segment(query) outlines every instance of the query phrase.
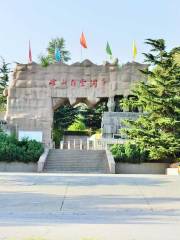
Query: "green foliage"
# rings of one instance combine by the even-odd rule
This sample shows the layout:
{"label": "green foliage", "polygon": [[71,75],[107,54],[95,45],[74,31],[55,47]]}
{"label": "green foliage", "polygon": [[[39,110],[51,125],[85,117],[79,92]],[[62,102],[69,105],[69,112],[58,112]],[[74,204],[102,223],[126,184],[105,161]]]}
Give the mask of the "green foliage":
{"label": "green foliage", "polygon": [[145,61],[150,64],[150,68],[141,72],[148,77],[147,82],[140,82],[133,91],[133,93],[137,98],[128,100],[121,102],[121,105],[129,107],[130,106],[141,107],[145,113],[135,121],[125,121],[127,127],[129,127],[122,131],[127,135],[131,142],[148,151],[150,159],[165,160],[170,160],[174,161],[180,154],[180,68],[175,60],[174,56],[180,53],[180,48],[175,48],[168,52],[166,50],[164,40],[153,40],[149,39],[145,42],[149,44],[152,48],[149,54],[144,54],[146,58]]}
{"label": "green foliage", "polygon": [[40,61],[42,66],[45,67],[47,67],[50,63],[51,65],[51,58],[50,60],[49,56],[42,56],[44,55],[40,56]]}
{"label": "green foliage", "polygon": [[139,148],[137,145],[129,143],[124,143],[126,144],[116,144],[111,147],[111,151],[116,162],[121,162],[138,163],[149,160],[148,159],[148,152],[143,150],[144,149]]}
{"label": "green foliage", "polygon": [[55,109],[54,116],[54,128],[59,129],[66,129],[74,122],[77,117],[79,113],[79,109],[78,107],[74,107],[68,104],[62,106],[56,110]]}
{"label": "green foliage", "polygon": [[64,130],[59,128],[53,128],[52,134],[53,136],[53,140],[55,144],[55,147],[58,148],[59,148],[60,144],[61,139],[62,141]]}
{"label": "green foliage", "polygon": [[106,102],[100,102],[96,107],[92,108],[87,107],[86,105],[82,105],[80,109],[80,114],[82,115],[83,119],[83,121],[86,127],[92,129],[94,132],[102,127],[101,126],[102,115],[104,111],[107,111],[107,106]]}
{"label": "green foliage", "polygon": [[73,124],[68,127],[68,130],[71,131],[82,131],[86,130],[86,127],[84,123],[80,120],[76,120]]}
{"label": "green foliage", "polygon": [[22,141],[18,141],[16,137],[13,135],[8,136],[7,134],[0,132],[0,161],[7,161],[9,162],[14,161],[27,162],[25,163],[32,162],[37,162],[39,159],[44,150],[42,144],[34,140],[23,139]]}
{"label": "green foliage", "polygon": [[56,146],[58,147],[61,139],[62,139],[63,134],[64,130],[66,130],[70,125],[74,123],[79,113],[79,109],[78,107],[74,107],[68,104],[67,104],[60,107],[56,110],[55,110],[54,114],[53,131],[53,141],[54,141]]}
{"label": "green foliage", "polygon": [[178,52],[174,54],[174,59],[176,63],[180,66],[180,52]]}
{"label": "green foliage", "polygon": [[58,146],[61,138],[63,134],[64,130],[69,129],[67,130],[78,131],[89,129],[91,132],[91,128],[94,133],[96,130],[101,128],[101,122],[102,114],[107,108],[105,102],[103,102],[99,104],[94,108],[89,108],[84,104],[80,104],[75,107],[72,106],[68,104],[62,106],[56,110],[55,109],[54,116],[53,137],[56,146]]}
{"label": "green foliage", "polygon": [[4,62],[6,61],[2,58],[1,57],[0,72],[0,111],[3,111],[5,108],[7,100],[5,96],[3,96],[3,91],[7,88],[9,80],[9,75],[10,71],[9,66],[11,64]]}
{"label": "green foliage", "polygon": [[53,38],[48,44],[47,50],[47,54],[45,57],[44,55],[40,56],[40,60],[41,64],[43,67],[47,67],[50,64],[52,64],[56,62],[55,57],[55,49],[56,47],[59,48],[61,53],[62,59],[61,61],[64,63],[68,62],[71,58],[70,57],[70,53],[67,49],[66,51],[65,40],[62,38]]}

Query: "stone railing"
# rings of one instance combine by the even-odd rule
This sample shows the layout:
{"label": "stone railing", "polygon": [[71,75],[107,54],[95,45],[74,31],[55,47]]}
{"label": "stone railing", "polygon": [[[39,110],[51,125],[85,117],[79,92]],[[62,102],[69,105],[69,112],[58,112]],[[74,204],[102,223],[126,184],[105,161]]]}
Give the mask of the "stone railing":
{"label": "stone railing", "polygon": [[108,162],[109,168],[111,174],[115,174],[115,163],[112,153],[108,150],[106,150],[106,154]]}
{"label": "stone railing", "polygon": [[61,141],[60,144],[60,149],[69,149],[84,150],[82,149],[89,150],[105,150],[109,149],[109,146],[113,144],[122,144],[124,143],[124,139],[107,139],[93,140],[87,139],[87,141],[82,141],[81,139],[79,140],[75,139],[72,141]]}
{"label": "stone railing", "polygon": [[40,157],[38,163],[38,167],[37,171],[39,172],[43,172],[44,166],[49,152],[49,148],[45,148],[44,152]]}

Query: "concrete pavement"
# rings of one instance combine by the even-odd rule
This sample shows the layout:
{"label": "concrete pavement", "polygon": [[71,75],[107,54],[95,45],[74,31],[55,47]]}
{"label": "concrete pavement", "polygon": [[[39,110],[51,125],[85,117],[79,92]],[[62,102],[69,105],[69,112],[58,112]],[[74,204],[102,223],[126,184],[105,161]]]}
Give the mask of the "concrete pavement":
{"label": "concrete pavement", "polygon": [[16,239],[20,240],[30,237],[40,237],[49,240],[69,239],[73,240],[85,238],[104,240],[114,238],[112,239],[134,240],[149,239],[180,240],[180,177],[176,177],[159,175],[114,175],[58,174],[34,174],[0,173],[0,240],[11,239]]}

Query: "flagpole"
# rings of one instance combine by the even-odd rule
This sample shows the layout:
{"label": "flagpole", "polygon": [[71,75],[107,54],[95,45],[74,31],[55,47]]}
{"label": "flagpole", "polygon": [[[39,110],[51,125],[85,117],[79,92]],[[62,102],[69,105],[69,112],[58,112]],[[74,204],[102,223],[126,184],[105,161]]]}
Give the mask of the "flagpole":
{"label": "flagpole", "polygon": [[[81,57],[80,58],[82,63],[82,54],[83,56],[82,49],[82,45],[80,43],[80,51]],[[83,33],[83,27],[81,32]]]}
{"label": "flagpole", "polygon": [[32,62],[32,57],[31,44],[30,40],[29,39],[29,44],[28,57],[28,63],[31,64]]}
{"label": "flagpole", "polygon": [[86,48],[87,50],[87,45],[85,35],[84,37],[84,33],[83,30],[80,38],[81,52],[81,62],[83,59],[82,60],[83,56],[83,52],[82,48]]}
{"label": "flagpole", "polygon": [[135,40],[133,40],[133,62],[135,62],[136,57],[137,53],[137,49]]}
{"label": "flagpole", "polygon": [[81,59],[80,57],[82,63],[82,45],[80,48]]}

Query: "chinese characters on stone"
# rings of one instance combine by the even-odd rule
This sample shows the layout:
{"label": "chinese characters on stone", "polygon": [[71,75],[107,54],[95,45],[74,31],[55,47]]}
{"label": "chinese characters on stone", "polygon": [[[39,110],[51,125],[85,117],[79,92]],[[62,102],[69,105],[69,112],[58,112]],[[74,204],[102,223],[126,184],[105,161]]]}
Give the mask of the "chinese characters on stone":
{"label": "chinese characters on stone", "polygon": [[80,88],[86,87],[95,88],[99,87],[103,88],[104,87],[106,82],[105,78],[103,78],[99,80],[95,79],[88,80],[84,79],[76,80],[78,79],[72,79],[69,81],[68,81],[64,79],[63,79],[59,81],[55,80],[57,79],[52,79],[49,81],[49,85],[54,86],[55,86],[60,83],[60,87],[62,88],[66,88],[70,86],[70,87],[75,88],[81,87]]}

